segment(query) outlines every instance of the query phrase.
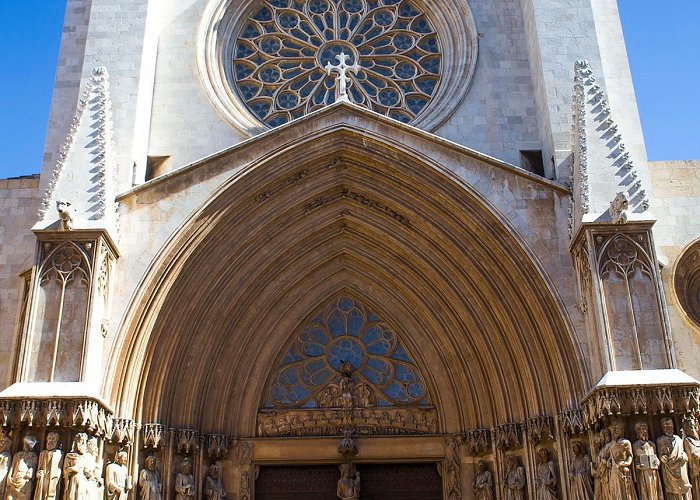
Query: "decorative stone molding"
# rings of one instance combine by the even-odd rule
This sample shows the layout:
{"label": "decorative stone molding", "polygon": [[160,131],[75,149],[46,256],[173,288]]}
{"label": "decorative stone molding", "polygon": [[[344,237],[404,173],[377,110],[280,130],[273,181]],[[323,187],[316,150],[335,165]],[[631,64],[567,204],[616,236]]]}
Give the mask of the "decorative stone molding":
{"label": "decorative stone molding", "polygon": [[675,267],[674,278],[674,289],[682,310],[693,323],[700,328],[700,240],[696,240],[687,247],[680,256]]}
{"label": "decorative stone molding", "polygon": [[345,188],[337,192],[320,197],[305,206],[305,215],[318,208],[340,199],[347,199],[356,201],[371,209],[385,214],[407,227],[411,227],[409,219],[392,208],[377,200],[372,199],[354,191]]}
{"label": "decorative stone molding", "polygon": [[698,414],[700,410],[700,384],[689,382],[682,384],[657,384],[651,383],[627,386],[613,387],[604,386],[595,388],[583,401],[582,405],[585,424],[591,427],[599,425],[607,419],[615,417],[624,417],[634,415],[647,415]]}
{"label": "decorative stone molding", "polygon": [[465,445],[470,456],[478,456],[487,453],[491,451],[491,447],[492,431],[488,429],[478,429],[474,430],[468,431],[462,435],[462,440]]}
{"label": "decorative stone molding", "polygon": [[[78,218],[105,221],[116,229],[117,213],[118,207],[115,201],[115,175],[112,140],[112,112],[107,69],[102,66],[94,69],[79,102],[66,139],[62,145],[38,214],[40,220],[47,220],[49,209],[53,206],[56,196],[60,196],[59,187],[66,165],[73,150],[82,127],[86,128],[85,132],[90,138],[90,154],[93,158],[90,167],[90,172],[85,172],[85,179],[89,179],[90,185],[86,185],[81,195],[84,203],[90,204],[90,207],[82,206]],[[83,122],[89,119],[89,125]]]}
{"label": "decorative stone molding", "polygon": [[199,432],[191,429],[175,429],[175,436],[176,445],[178,453],[189,455],[199,450]]}
{"label": "decorative stone molding", "polygon": [[573,409],[560,413],[559,418],[560,426],[566,436],[575,436],[584,434],[586,430],[586,427],[583,410],[579,409]]}
{"label": "decorative stone molding", "polygon": [[526,420],[525,425],[528,437],[531,443],[537,444],[543,441],[554,439],[554,431],[553,418],[548,416],[536,416]]}
{"label": "decorative stone molding", "polygon": [[4,428],[11,426],[11,417],[14,412],[15,405],[15,401],[4,400],[0,400],[0,425]]}
{"label": "decorative stone molding", "polygon": [[41,422],[39,416],[41,412],[41,402],[34,400],[23,400],[20,402],[19,417],[19,422],[28,426],[29,427],[33,427],[36,423],[37,425]]}
{"label": "decorative stone molding", "polygon": [[233,442],[233,438],[227,435],[221,434],[211,434],[206,436],[207,454],[211,460],[222,460],[229,454],[230,448]]}
{"label": "decorative stone molding", "polygon": [[90,399],[53,399],[46,399],[0,400],[0,421],[3,427],[18,428],[23,426],[36,428],[41,427],[64,428],[71,428],[77,431],[87,432],[92,435],[104,437],[110,433],[112,428],[112,412],[98,401]]}
{"label": "decorative stone molding", "polygon": [[133,443],[136,430],[136,424],[134,420],[122,418],[114,418],[112,421],[112,425],[111,432],[106,437],[111,443],[116,444],[124,445]]}
{"label": "decorative stone molding", "polygon": [[161,448],[163,444],[163,438],[168,434],[164,425],[153,423],[143,425],[142,430],[142,445],[145,449],[155,451]]}
{"label": "decorative stone molding", "polygon": [[[274,410],[260,410],[258,414],[258,435],[262,437],[303,436],[341,436],[347,419],[344,415],[342,409],[330,409]],[[431,434],[437,432],[437,415],[434,407],[407,407],[405,408],[356,408],[352,410],[352,418],[354,433],[358,435],[394,435]]]}
{"label": "decorative stone molding", "polygon": [[46,402],[45,407],[45,421],[47,428],[52,426],[59,427],[67,424],[68,408],[68,402],[61,400],[51,400]]}
{"label": "decorative stone molding", "polygon": [[261,203],[287,188],[301,181],[309,175],[309,169],[302,169],[294,174],[285,178],[273,187],[261,193],[255,197],[255,202]]}
{"label": "decorative stone molding", "polygon": [[495,427],[493,431],[495,444],[496,448],[503,450],[508,450],[518,448],[522,445],[522,432],[521,425],[516,423],[507,423]]}

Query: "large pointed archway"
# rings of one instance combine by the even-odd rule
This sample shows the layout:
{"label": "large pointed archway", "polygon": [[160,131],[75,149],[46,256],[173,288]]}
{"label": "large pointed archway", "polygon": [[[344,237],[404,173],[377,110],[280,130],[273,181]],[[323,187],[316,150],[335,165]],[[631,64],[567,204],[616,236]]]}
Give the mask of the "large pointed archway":
{"label": "large pointed archway", "polygon": [[232,178],[181,228],[155,263],[124,324],[121,362],[113,366],[113,397],[122,412],[141,420],[244,436],[255,436],[257,408],[272,366],[295,329],[326,299],[345,289],[368,300],[391,325],[400,325],[406,343],[429,371],[425,379],[437,410],[440,433],[514,422],[533,415],[554,414],[576,405],[585,381],[571,327],[550,284],[527,246],[505,219],[477,193],[440,166],[397,144],[344,128],[315,134],[313,142],[305,142],[252,164]]}

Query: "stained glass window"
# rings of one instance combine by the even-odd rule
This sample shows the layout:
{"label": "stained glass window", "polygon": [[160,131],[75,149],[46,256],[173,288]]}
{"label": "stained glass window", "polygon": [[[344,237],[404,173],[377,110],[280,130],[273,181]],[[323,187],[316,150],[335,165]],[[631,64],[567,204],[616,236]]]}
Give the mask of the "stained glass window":
{"label": "stained glass window", "polygon": [[378,406],[415,405],[430,405],[423,376],[405,347],[394,331],[368,308],[355,299],[345,296],[330,304],[309,321],[286,349],[284,355],[274,370],[267,391],[263,407],[311,408],[318,407],[320,393],[330,384],[337,384],[341,378],[341,363],[351,363],[354,382],[367,385],[373,393],[372,398]]}
{"label": "stained glass window", "polygon": [[349,64],[358,63],[362,69],[356,74],[349,74],[351,81],[348,92],[352,101],[403,122],[410,122],[421,112],[434,95],[439,84],[442,68],[442,55],[437,33],[427,16],[410,0],[265,0],[255,9],[242,28],[235,42],[233,76],[238,93],[249,109],[259,120],[273,128],[335,101],[334,77],[326,75],[326,63],[337,64],[336,56],[342,52],[350,55]]}

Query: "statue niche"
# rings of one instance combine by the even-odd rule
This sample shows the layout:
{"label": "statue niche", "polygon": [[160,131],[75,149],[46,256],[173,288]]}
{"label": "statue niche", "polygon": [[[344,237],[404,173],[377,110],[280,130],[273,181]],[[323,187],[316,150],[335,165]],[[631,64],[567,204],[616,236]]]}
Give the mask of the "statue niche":
{"label": "statue niche", "polygon": [[431,405],[424,378],[414,360],[392,328],[358,300],[343,295],[321,309],[301,329],[284,350],[284,354],[274,367],[258,417],[258,436],[341,436],[351,427],[354,434],[423,434],[436,432],[437,420],[435,408]]}

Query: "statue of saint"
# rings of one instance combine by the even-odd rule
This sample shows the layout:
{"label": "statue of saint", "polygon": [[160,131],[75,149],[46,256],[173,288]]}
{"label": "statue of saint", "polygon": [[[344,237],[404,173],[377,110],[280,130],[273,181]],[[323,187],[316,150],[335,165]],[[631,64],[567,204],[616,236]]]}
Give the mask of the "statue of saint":
{"label": "statue of saint", "polygon": [[30,500],[32,491],[32,482],[34,478],[37,465],[37,454],[33,451],[36,444],[36,438],[28,435],[23,438],[23,451],[19,452],[14,455],[7,479],[5,497],[6,500]]}
{"label": "statue of saint", "polygon": [[156,467],[156,458],[154,455],[150,455],[146,458],[145,463],[146,467],[141,472],[139,478],[140,496],[141,500],[161,500],[161,484],[160,475]]}
{"label": "statue of saint", "polygon": [[46,449],[40,453],[38,461],[38,467],[36,475],[37,479],[34,500],[52,500],[56,498],[60,480],[61,480],[63,463],[63,455],[62,450],[58,447],[59,443],[59,435],[55,432],[48,432],[46,439]]}
{"label": "statue of saint", "polygon": [[340,465],[340,472],[341,476],[337,486],[337,497],[342,500],[358,500],[360,491],[360,473],[355,470],[354,464],[350,463],[344,463]]}
{"label": "statue of saint", "polygon": [[221,477],[221,471],[219,465],[212,463],[209,468],[204,492],[207,500],[221,500],[227,496]]}
{"label": "statue of saint", "polygon": [[590,457],[586,454],[582,443],[578,441],[573,441],[571,446],[573,455],[569,464],[570,488],[570,494],[569,496],[571,500],[593,500],[593,490],[591,482],[590,461]]}
{"label": "statue of saint", "polygon": [[697,497],[700,498],[700,440],[698,434],[698,423],[695,417],[691,416],[684,421],[684,431],[685,435],[684,442],[684,450],[687,455],[690,480],[692,485],[692,490]]}
{"label": "statue of saint", "polygon": [[0,499],[5,499],[6,481],[12,461],[12,455],[10,451],[12,444],[12,442],[7,435],[0,431]]}
{"label": "statue of saint", "polygon": [[88,480],[87,486],[90,491],[90,498],[102,499],[104,496],[104,485],[102,472],[103,464],[99,457],[99,447],[97,437],[89,437],[87,444],[87,452],[84,456],[85,464],[85,474]]}
{"label": "statue of saint", "polygon": [[525,494],[526,477],[523,467],[519,465],[517,457],[514,455],[508,455],[506,458],[506,465],[507,469],[504,483],[506,491],[505,500],[524,500]]}
{"label": "statue of saint", "polygon": [[688,478],[687,466],[688,458],[683,448],[683,442],[681,438],[674,434],[674,426],[672,418],[664,418],[661,422],[663,435],[657,438],[657,448],[661,464],[663,483],[665,487],[666,500],[690,500],[692,496],[690,495],[691,485]]}
{"label": "statue of saint", "polygon": [[632,474],[633,454],[631,442],[624,437],[625,427],[624,421],[620,419],[615,419],[612,424],[612,440],[610,448],[610,456],[608,464],[609,475],[610,500],[637,500],[636,493],[634,487]]}
{"label": "statue of saint", "polygon": [[87,453],[87,434],[83,433],[77,433],[74,438],[71,452],[67,453],[64,460],[63,470],[64,482],[64,500],[85,500],[90,498],[88,479],[85,470],[85,456]]}
{"label": "statue of saint", "polygon": [[476,500],[494,500],[493,487],[493,480],[490,471],[488,470],[486,461],[480,460],[477,464],[476,474],[475,479],[473,484]]}
{"label": "statue of saint", "polygon": [[126,451],[121,450],[116,453],[114,463],[109,464],[106,468],[106,492],[107,500],[127,500],[128,496],[128,492],[132,489],[132,478],[129,476],[127,467],[128,455]]}
{"label": "statue of saint", "polygon": [[180,471],[177,475],[176,479],[175,488],[176,495],[175,496],[176,500],[193,500],[195,493],[195,486],[194,477],[192,473],[192,466],[189,459],[185,458],[180,467]]}
{"label": "statue of saint", "polygon": [[638,439],[633,445],[633,450],[635,461],[636,480],[638,488],[639,500],[663,500],[663,490],[659,473],[660,461],[658,457],[655,444],[649,440],[649,428],[646,422],[640,421],[635,426],[635,431]]}
{"label": "statue of saint", "polygon": [[557,500],[556,481],[556,472],[554,462],[549,459],[549,452],[546,448],[542,447],[537,450],[537,463],[535,480],[537,496],[537,500]]}
{"label": "statue of saint", "polygon": [[591,471],[595,480],[594,497],[595,500],[610,500],[610,473],[609,469],[610,451],[612,444],[612,439],[608,428],[603,428],[599,433],[597,441],[600,447],[596,455],[595,463],[591,465]]}

